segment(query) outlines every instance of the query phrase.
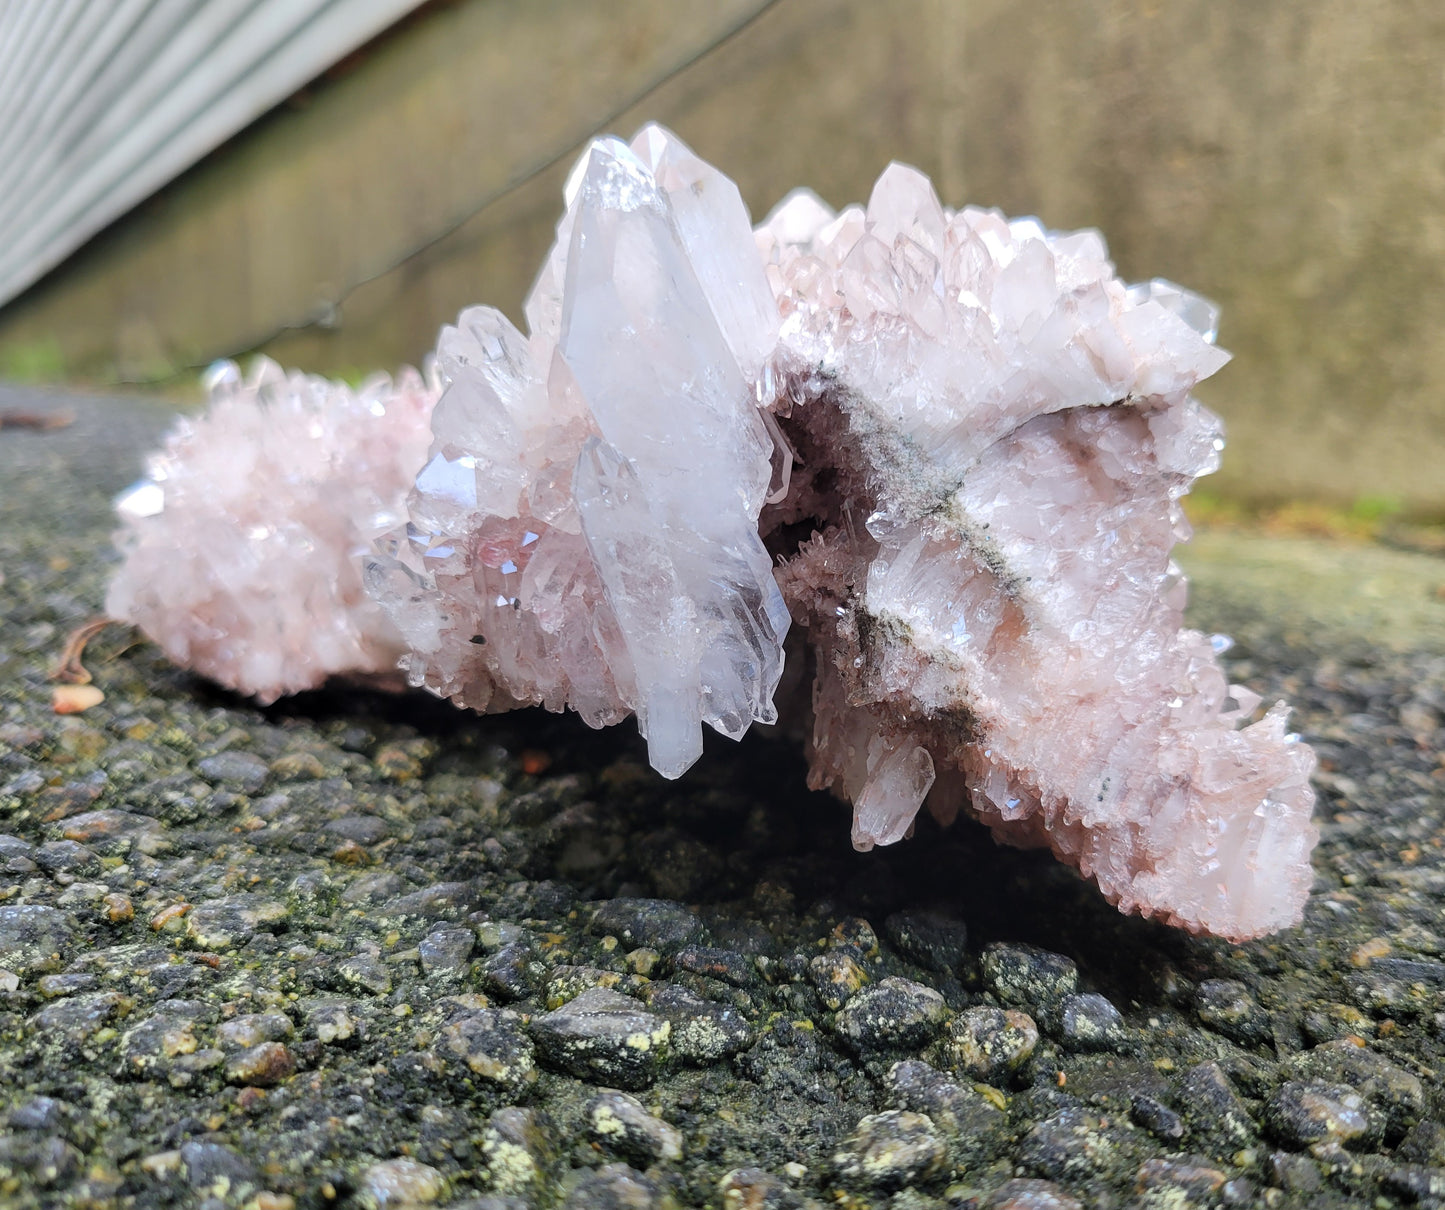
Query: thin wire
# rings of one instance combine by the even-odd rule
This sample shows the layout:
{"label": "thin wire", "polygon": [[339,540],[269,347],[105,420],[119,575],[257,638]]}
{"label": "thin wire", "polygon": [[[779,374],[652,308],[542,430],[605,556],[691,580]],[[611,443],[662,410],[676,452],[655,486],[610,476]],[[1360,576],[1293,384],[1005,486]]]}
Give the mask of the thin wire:
{"label": "thin wire", "polygon": [[621,102],[582,135],[510,179],[382,267],[353,280],[324,305],[298,321],[283,322],[268,331],[198,361],[182,363],[166,373],[151,378],[125,379],[131,385],[154,385],[173,381],[201,369],[220,358],[240,356],[290,332],[321,325],[328,315],[336,313],[356,290],[401,268],[451,236],[477,216],[574,155],[579,148],[611,126],[622,115],[748,30],[784,0],[765,0],[758,8]]}

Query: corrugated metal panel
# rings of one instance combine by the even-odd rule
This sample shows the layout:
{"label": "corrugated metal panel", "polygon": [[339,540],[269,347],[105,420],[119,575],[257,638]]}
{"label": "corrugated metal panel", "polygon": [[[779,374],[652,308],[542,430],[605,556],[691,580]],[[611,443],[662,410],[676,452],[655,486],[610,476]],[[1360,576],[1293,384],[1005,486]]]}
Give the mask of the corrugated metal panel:
{"label": "corrugated metal panel", "polygon": [[94,234],[268,109],[419,4],[423,0],[0,0],[0,305],[50,270]]}

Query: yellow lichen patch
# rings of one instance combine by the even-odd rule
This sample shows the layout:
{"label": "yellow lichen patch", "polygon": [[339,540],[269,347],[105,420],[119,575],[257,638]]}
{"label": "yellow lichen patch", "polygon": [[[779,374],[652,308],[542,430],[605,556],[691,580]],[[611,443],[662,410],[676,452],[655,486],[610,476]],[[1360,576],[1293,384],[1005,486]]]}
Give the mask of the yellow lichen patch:
{"label": "yellow lichen patch", "polygon": [[488,1158],[487,1172],[491,1189],[503,1194],[521,1193],[528,1190],[538,1179],[540,1174],[533,1156],[524,1147],[492,1136],[482,1144]]}
{"label": "yellow lichen patch", "polygon": [[671,1024],[665,1021],[655,1029],[649,1032],[639,1032],[628,1036],[625,1040],[625,1044],[628,1048],[640,1051],[646,1051],[656,1047],[665,1046],[670,1039],[671,1031]]}

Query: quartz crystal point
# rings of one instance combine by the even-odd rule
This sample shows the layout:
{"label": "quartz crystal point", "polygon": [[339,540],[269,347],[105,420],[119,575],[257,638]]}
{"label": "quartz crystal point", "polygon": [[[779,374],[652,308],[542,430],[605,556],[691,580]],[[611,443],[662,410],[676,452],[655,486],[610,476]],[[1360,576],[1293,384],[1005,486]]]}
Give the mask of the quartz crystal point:
{"label": "quartz crystal point", "polygon": [[411,498],[411,526],[393,535],[367,569],[372,585],[409,639],[411,680],[480,710],[530,703],[576,708],[595,726],[636,713],[655,768],[677,778],[701,755],[703,722],[736,739],[755,721],[772,722],[789,617],[757,524],[774,476],[775,444],[755,384],[776,343],[779,316],[737,187],[663,131],[650,126],[632,143],[599,139],[573,174],[557,244],[526,307],[532,332],[525,338],[494,310],[469,311],[442,337],[439,364],[448,385],[435,414],[432,454]]}
{"label": "quartz crystal point", "polygon": [[265,703],[317,685],[336,674],[393,676],[402,648],[400,635],[363,589],[360,558],[376,537],[404,519],[406,494],[429,440],[428,418],[438,392],[414,371],[405,369],[395,382],[381,374],[354,390],[344,384],[282,370],[260,358],[245,380],[232,362],[220,362],[209,371],[210,403],[203,416],[181,419],[148,465],[148,474],[116,502],[123,527],[116,539],[124,559],[109,588],[106,606],[111,617],[133,623],[162,646],[170,659]]}

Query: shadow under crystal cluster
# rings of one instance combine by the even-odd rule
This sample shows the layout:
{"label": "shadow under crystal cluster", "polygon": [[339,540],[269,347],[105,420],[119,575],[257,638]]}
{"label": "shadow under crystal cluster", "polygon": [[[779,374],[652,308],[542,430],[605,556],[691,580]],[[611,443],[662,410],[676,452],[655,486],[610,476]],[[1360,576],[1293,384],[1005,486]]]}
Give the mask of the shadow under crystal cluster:
{"label": "shadow under crystal cluster", "polygon": [[829,787],[854,806],[853,841],[860,849],[903,839],[924,803],[944,822],[966,808],[1009,844],[1047,845],[1121,908],[1239,941],[1297,922],[1310,884],[1312,752],[1286,731],[1286,710],[1228,683],[1215,658],[1225,642],[1182,627],[1185,584],[1169,550],[1190,534],[1178,501],[1220,459],[1220,424],[1189,392],[1222,365],[1212,305],[1164,281],[1125,287],[1096,232],[1061,235],[987,210],[945,211],[924,176],[896,163],[881,176],[867,205],[834,213],[807,191],[792,194],[755,233],[736,186],[655,125],[632,141],[597,140],[571,174],[556,242],[526,303],[527,335],[492,308],[471,308],[441,334],[436,363],[443,387],[405,514],[366,559],[365,583],[399,635],[409,680],[477,711],[540,704],[604,726],[635,713],[657,771],[677,778],[700,756],[704,724],[732,737],[778,718],[807,737],[813,787]]}

